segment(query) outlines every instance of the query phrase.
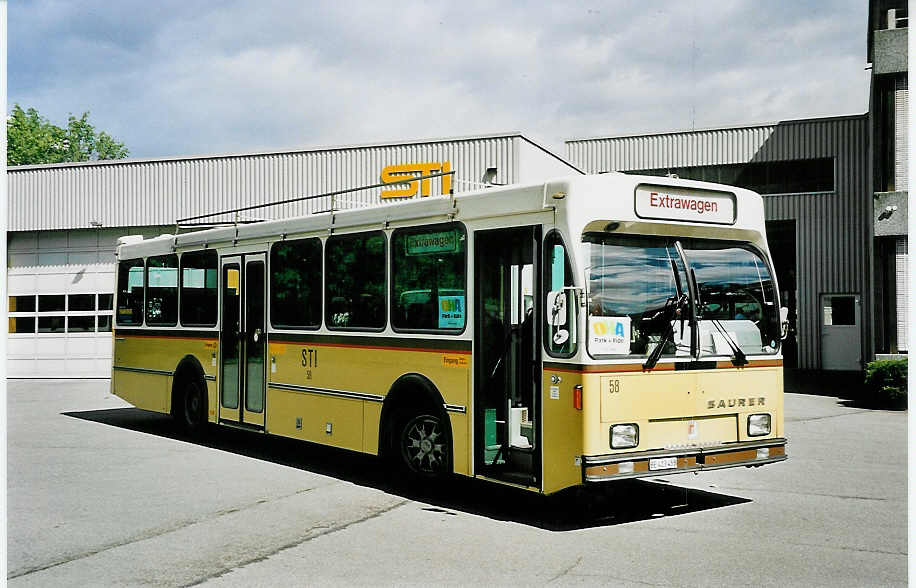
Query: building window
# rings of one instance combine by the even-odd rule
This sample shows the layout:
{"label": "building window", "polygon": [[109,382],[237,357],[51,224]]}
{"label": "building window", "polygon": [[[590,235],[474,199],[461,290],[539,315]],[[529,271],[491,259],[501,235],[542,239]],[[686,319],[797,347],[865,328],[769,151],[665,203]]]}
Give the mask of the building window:
{"label": "building window", "polygon": [[60,312],[65,310],[65,295],[38,295],[38,308],[39,312]]}
{"label": "building window", "polygon": [[98,332],[111,332],[112,328],[112,315],[98,315]]}
{"label": "building window", "polygon": [[466,283],[466,232],[459,223],[442,225],[435,225],[394,231],[392,238],[392,325],[395,329],[460,331],[464,329],[467,316]]}
{"label": "building window", "polygon": [[98,294],[98,310],[112,310],[113,294]]}
{"label": "building window", "polygon": [[373,330],[383,330],[386,323],[386,268],[385,235],[381,232],[328,237],[326,245],[326,321],[329,328],[351,328]]}
{"label": "building window", "polygon": [[68,296],[68,311],[91,311],[95,310],[95,294],[72,294]]}
{"label": "building window", "polygon": [[321,326],[322,249],[320,238],[276,242],[271,249],[270,258],[270,309],[272,326],[280,328],[316,328]]}
{"label": "building window", "polygon": [[65,329],[65,316],[40,316],[38,319],[38,333],[63,333]]}
{"label": "building window", "polygon": [[9,312],[34,312],[36,309],[36,296],[32,295],[25,296],[9,296]]}
{"label": "building window", "polygon": [[754,162],[739,164],[662,168],[656,169],[625,171],[629,174],[657,176],[663,177],[672,174],[679,178],[718,183],[746,188],[761,194],[785,194],[831,192],[835,191],[834,166],[834,158],[817,158],[788,161]]}
{"label": "building window", "polygon": [[8,321],[9,325],[9,333],[22,334],[24,333],[31,334],[35,333],[35,316],[20,317],[10,317]]}
{"label": "building window", "polygon": [[93,332],[95,329],[95,316],[91,315],[83,316],[79,315],[77,316],[69,316],[67,320],[67,331],[71,333],[80,332]]}

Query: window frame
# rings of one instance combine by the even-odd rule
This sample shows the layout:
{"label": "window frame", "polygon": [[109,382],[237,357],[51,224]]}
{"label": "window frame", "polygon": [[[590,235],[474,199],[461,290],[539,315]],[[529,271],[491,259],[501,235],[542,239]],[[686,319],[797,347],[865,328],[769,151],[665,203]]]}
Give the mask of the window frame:
{"label": "window frame", "polygon": [[323,259],[323,267],[327,270],[328,266],[329,243],[345,240],[365,239],[369,236],[378,235],[382,237],[384,263],[383,268],[384,274],[382,292],[385,299],[382,304],[384,319],[380,327],[334,326],[330,320],[329,314],[331,306],[328,294],[329,272],[323,271],[323,321],[326,328],[331,331],[352,332],[369,332],[378,333],[383,332],[387,329],[389,322],[388,318],[389,308],[388,294],[389,272],[389,239],[385,230],[371,230],[361,232],[334,234],[327,237],[324,242]]}
{"label": "window frame", "polygon": [[[325,283],[326,271],[325,241],[320,236],[312,236],[293,239],[285,239],[272,243],[266,255],[267,267],[267,285],[268,289],[266,303],[268,307],[267,312],[268,323],[271,330],[294,331],[318,331],[326,324],[325,309],[325,303],[326,287]],[[274,322],[274,304],[273,300],[274,290],[274,284],[273,280],[274,272],[272,258],[274,249],[277,245],[316,240],[319,246],[320,272],[320,277],[318,281],[319,311],[319,319],[317,325],[301,326],[280,325]]]}
{"label": "window frame", "polygon": [[575,278],[576,274],[571,263],[570,251],[561,232],[556,229],[550,229],[542,240],[542,265],[541,269],[542,281],[542,297],[543,315],[541,319],[543,323],[542,345],[546,353],[553,358],[568,359],[577,356],[579,349],[580,325],[579,327],[580,311],[575,301],[574,306],[573,319],[575,323],[575,329],[576,337],[573,342],[572,351],[565,353],[555,353],[550,348],[548,333],[550,327],[547,315],[548,310],[546,302],[546,298],[550,290],[547,262],[548,249],[547,245],[548,239],[555,235],[559,240],[559,244],[563,246],[565,262],[573,279],[572,287],[575,287]]}
{"label": "window frame", "polygon": [[[93,314],[73,314],[75,315],[68,314],[66,322],[66,332],[69,334],[80,334],[93,333],[97,332],[97,321],[96,319],[97,315]],[[91,328],[84,330],[71,330],[71,319],[91,319]]]}
{"label": "window frame", "polygon": [[[67,294],[61,293],[63,294],[38,294],[38,303],[36,308],[38,313],[66,313],[67,309]],[[55,307],[53,308],[42,308],[42,301],[43,297],[46,301],[52,298],[60,298],[62,302],[60,308]]]}
{"label": "window frame", "polygon": [[[42,315],[38,315],[36,323],[36,334],[53,335],[57,335],[66,334],[67,318],[66,314],[54,314],[52,310],[48,314]],[[55,319],[60,319],[61,323],[60,330],[42,330],[41,323],[43,318],[47,321]]]}
{"label": "window frame", "polygon": [[[731,242],[733,247],[745,250],[757,257],[767,270],[772,281],[775,308],[777,313],[782,303],[776,276],[770,257],[763,250],[753,243],[745,241],[733,241],[726,239],[703,237],[691,237],[664,235],[653,235],[620,233],[614,235],[618,237],[637,239],[644,238],[658,238],[672,241],[679,239],[686,242],[685,249],[689,261],[689,242],[693,241],[706,242],[715,242],[725,244]],[[596,360],[626,360],[630,362],[637,361],[641,363],[647,356],[628,354],[593,354],[590,349],[590,336],[586,330],[585,350],[589,358]],[[745,353],[749,356],[772,358],[782,352],[782,341],[777,339],[777,346],[772,353]],[[660,361],[677,363],[693,360],[688,356],[662,355]],[[718,354],[701,356],[701,361],[725,356]],[[586,294],[590,293],[588,287],[589,279],[586,273]],[[586,328],[588,330],[588,314],[585,314]]]}
{"label": "window frame", "polygon": [[[388,312],[392,331],[399,333],[411,333],[434,334],[454,336],[463,335],[467,330],[470,319],[468,309],[469,299],[468,292],[469,272],[468,261],[469,241],[467,229],[463,222],[455,221],[437,223],[398,228],[393,230],[390,239],[392,245],[389,249],[387,272],[389,272]],[[394,275],[395,275],[394,260],[395,256],[393,243],[397,233],[421,233],[433,227],[440,227],[444,228],[459,227],[465,237],[465,246],[463,254],[464,271],[465,311],[464,325],[459,329],[419,329],[396,327],[393,319],[394,311],[395,292]]]}
{"label": "window frame", "polygon": [[[19,295],[8,295],[8,309],[13,306],[10,299],[17,298],[32,298],[32,309],[27,309],[21,310],[17,308],[16,310],[8,310],[8,314],[21,313],[34,313],[38,312],[37,294],[23,294]],[[18,308],[18,301],[16,305]]]}
{"label": "window frame", "polygon": [[175,311],[175,322],[171,323],[161,322],[151,323],[148,316],[149,312],[149,271],[150,267],[149,263],[150,259],[170,257],[173,256],[176,258],[176,271],[180,272],[180,256],[176,253],[169,253],[167,254],[149,256],[144,259],[144,299],[143,324],[150,327],[162,328],[177,327],[180,319],[180,277],[176,278]]}
{"label": "window frame", "polygon": [[[219,322],[219,295],[220,257],[216,250],[208,248],[204,249],[184,251],[179,255],[178,272],[178,324],[184,327],[216,327]],[[214,319],[212,323],[204,323],[184,322],[183,317],[183,313],[184,305],[183,301],[184,277],[184,256],[189,253],[212,253],[215,260],[214,270],[216,271],[217,279],[217,285],[215,289],[214,312]],[[206,275],[203,283],[206,284]]]}
{"label": "window frame", "polygon": [[116,268],[116,277],[120,278],[120,272],[121,264],[134,261],[140,261],[141,265],[136,265],[131,267],[143,267],[143,291],[140,318],[139,322],[122,323],[120,319],[119,306],[119,292],[122,284],[118,283],[116,290],[113,295],[113,307],[112,312],[114,317],[112,328],[113,330],[118,327],[125,327],[132,328],[145,326],[146,310],[146,258],[141,257],[118,260]]}
{"label": "window frame", "polygon": [[8,336],[17,337],[23,337],[37,334],[37,315],[33,313],[31,314],[15,314],[11,313],[8,317],[8,320],[19,320],[32,321],[32,329],[29,331],[18,331],[8,330]]}

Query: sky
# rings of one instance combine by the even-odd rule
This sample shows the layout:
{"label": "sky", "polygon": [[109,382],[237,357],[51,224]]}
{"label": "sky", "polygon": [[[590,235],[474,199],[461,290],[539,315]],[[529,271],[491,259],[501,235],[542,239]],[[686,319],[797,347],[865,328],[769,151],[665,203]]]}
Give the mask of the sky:
{"label": "sky", "polygon": [[57,125],[64,125],[68,115],[90,111],[90,122],[126,144],[132,157],[145,158],[264,151],[519,131],[562,156],[565,140],[864,113],[867,109],[868,79],[866,60],[867,0],[810,1],[806,0],[523,2],[464,1],[385,2],[251,0],[238,2],[17,0],[8,4],[8,106],[33,107]]}

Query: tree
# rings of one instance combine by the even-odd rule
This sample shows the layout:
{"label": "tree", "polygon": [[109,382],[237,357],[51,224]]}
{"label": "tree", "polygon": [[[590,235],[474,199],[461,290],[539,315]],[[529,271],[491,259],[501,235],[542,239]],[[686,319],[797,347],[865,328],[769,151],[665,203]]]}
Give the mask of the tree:
{"label": "tree", "polygon": [[96,132],[94,126],[88,122],[89,112],[84,112],[79,119],[70,114],[66,128],[58,127],[39,114],[35,108],[23,109],[16,103],[7,119],[7,165],[11,166],[79,161],[118,159],[124,159],[129,153],[127,148],[104,131]]}

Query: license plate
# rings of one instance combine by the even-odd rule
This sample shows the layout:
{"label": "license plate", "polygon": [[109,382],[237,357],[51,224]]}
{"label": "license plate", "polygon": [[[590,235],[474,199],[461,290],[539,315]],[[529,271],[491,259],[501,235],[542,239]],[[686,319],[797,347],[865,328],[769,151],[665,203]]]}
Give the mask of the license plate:
{"label": "license plate", "polygon": [[657,470],[674,469],[678,467],[677,457],[667,457],[665,458],[655,458],[649,460],[649,470],[653,471]]}

